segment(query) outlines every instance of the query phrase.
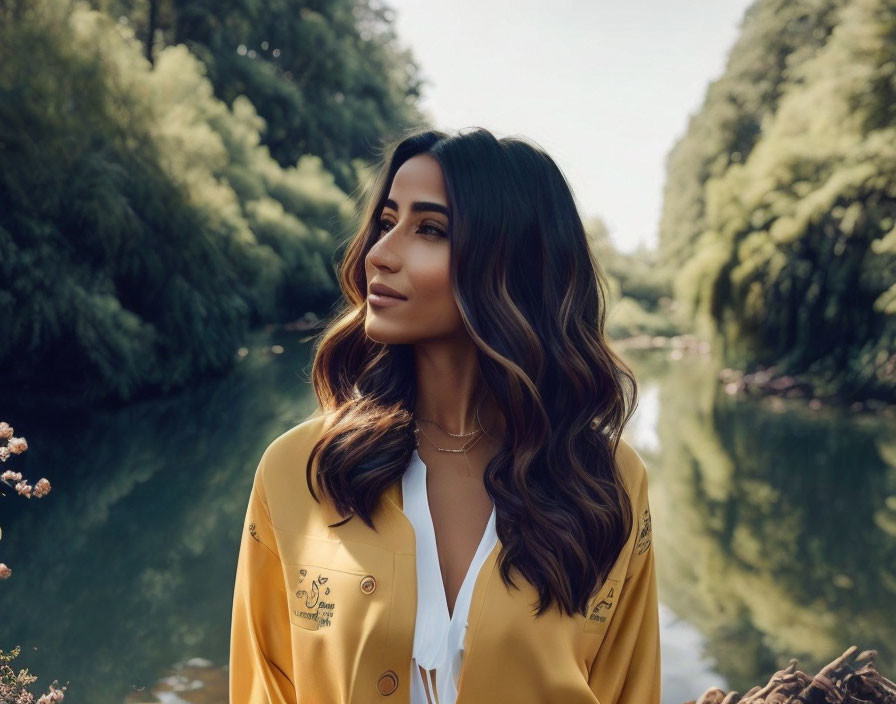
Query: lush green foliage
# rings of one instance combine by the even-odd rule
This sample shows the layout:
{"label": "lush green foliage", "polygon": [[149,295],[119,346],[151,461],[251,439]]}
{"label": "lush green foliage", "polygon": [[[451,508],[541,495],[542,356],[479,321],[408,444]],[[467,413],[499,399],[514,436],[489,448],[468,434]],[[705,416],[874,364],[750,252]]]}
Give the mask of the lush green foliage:
{"label": "lush green foliage", "polygon": [[621,339],[639,335],[660,336],[673,336],[689,330],[690,326],[676,311],[669,277],[666,271],[657,264],[657,252],[641,247],[630,253],[619,252],[612,244],[606,226],[601,219],[595,217],[586,221],[585,225],[590,247],[599,268],[607,281],[609,292],[609,310],[605,331],[611,339]]}
{"label": "lush green foliage", "polygon": [[675,297],[701,319],[701,332],[719,333],[727,359],[739,364],[777,364],[785,371],[810,373],[823,391],[856,397],[896,398],[896,108],[896,7],[885,0],[817,0],[795,3],[778,0],[758,0],[746,14],[741,38],[731,52],[725,75],[711,85],[704,105],[670,155],[661,232],[661,260],[675,276]]}
{"label": "lush green foliage", "polygon": [[229,105],[239,96],[247,96],[267,123],[261,139],[281,166],[293,165],[305,153],[318,155],[344,191],[351,192],[358,184],[352,159],[367,159],[383,138],[422,120],[416,106],[422,82],[410,52],[398,45],[393,27],[394,11],[379,0],[279,0],[275,2],[256,0],[91,0],[93,5],[114,17],[124,17],[140,39],[146,43],[151,5],[157,6],[153,54],[164,46],[183,43],[204,62],[216,96]]}
{"label": "lush green foliage", "polygon": [[282,168],[261,143],[265,123],[246,96],[235,96],[230,107],[216,96],[203,63],[183,45],[158,47],[151,67],[129,25],[80,4],[68,9],[59,0],[28,0],[15,3],[0,2],[0,253],[0,301],[7,315],[6,333],[0,340],[0,360],[6,360],[4,384],[32,393],[43,387],[93,398],[127,399],[142,391],[171,389],[229,366],[249,324],[297,319],[307,309],[326,310],[338,293],[333,264],[337,246],[350,227],[354,214],[350,199],[315,155],[303,154],[294,165]]}

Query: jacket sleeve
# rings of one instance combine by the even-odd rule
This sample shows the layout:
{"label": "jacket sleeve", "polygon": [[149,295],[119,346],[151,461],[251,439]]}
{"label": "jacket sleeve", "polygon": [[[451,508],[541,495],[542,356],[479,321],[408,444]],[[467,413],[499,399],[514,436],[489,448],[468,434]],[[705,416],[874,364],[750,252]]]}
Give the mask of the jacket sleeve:
{"label": "jacket sleeve", "polygon": [[661,704],[661,674],[658,600],[652,532],[647,487],[646,471],[640,458],[634,454],[637,462],[640,488],[633,504],[633,528],[635,532],[628,567],[616,610],[589,672],[589,685],[600,704]]}
{"label": "jacket sleeve", "polygon": [[255,474],[241,537],[234,590],[229,666],[230,703],[235,704],[297,704],[292,674],[291,631],[287,599],[280,561],[264,488],[263,473],[267,452],[262,457]]}

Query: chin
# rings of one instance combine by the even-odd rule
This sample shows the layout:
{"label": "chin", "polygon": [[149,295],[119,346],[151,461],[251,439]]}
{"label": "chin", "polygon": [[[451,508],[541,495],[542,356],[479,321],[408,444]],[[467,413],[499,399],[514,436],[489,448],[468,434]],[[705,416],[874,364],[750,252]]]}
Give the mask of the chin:
{"label": "chin", "polygon": [[383,344],[403,344],[407,341],[406,336],[395,332],[391,334],[387,331],[382,329],[384,327],[375,323],[371,324],[367,322],[365,324],[365,333],[370,340]]}

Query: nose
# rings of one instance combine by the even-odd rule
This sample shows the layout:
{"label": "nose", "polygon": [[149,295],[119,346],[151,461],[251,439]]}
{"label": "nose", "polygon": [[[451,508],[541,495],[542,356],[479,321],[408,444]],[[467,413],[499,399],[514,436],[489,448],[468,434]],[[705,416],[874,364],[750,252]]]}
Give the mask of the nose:
{"label": "nose", "polygon": [[377,239],[369,250],[366,258],[370,265],[378,269],[382,269],[393,271],[400,267],[400,258],[393,245],[393,240],[392,236],[400,226],[395,225],[387,232],[383,234]]}

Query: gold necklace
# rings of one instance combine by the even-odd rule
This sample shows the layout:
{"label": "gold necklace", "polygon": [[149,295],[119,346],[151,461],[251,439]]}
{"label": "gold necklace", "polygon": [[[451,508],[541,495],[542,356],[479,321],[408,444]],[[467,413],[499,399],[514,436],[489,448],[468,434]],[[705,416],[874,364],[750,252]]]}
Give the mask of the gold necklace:
{"label": "gold necklace", "polygon": [[[432,440],[418,424],[414,431],[415,435],[419,432],[423,432],[428,441],[438,450],[442,452],[455,453],[462,453],[465,455],[469,449],[481,436],[475,440],[469,441],[465,446],[460,449],[456,449],[442,448],[435,444]],[[454,434],[444,430],[441,425],[432,420],[424,419],[420,419],[428,422],[432,422],[445,432],[454,437],[468,437],[475,434],[484,432],[478,417],[480,407],[482,400],[481,398],[476,407],[475,413],[478,429],[466,434]],[[419,446],[419,439],[415,442]]]}
{"label": "gold necklace", "polygon": [[[415,435],[419,429],[419,431],[423,432],[424,436],[435,449],[445,452],[456,453],[462,453],[463,458],[467,467],[467,476],[472,476],[472,469],[467,458],[467,453],[471,447],[477,443],[483,436],[481,435],[473,440],[469,441],[461,450],[446,449],[438,447],[427,434],[418,427],[415,431]],[[415,444],[419,446],[419,439]]]}
{"label": "gold necklace", "polygon": [[432,423],[441,429],[445,433],[453,437],[469,437],[477,433],[483,432],[481,425],[478,421],[478,414],[484,395],[479,401],[476,406],[475,413],[477,420],[478,429],[465,434],[455,434],[446,430],[434,420],[420,418],[416,418],[414,420]]}
{"label": "gold necklace", "polygon": [[447,431],[439,424],[433,420],[427,419],[414,419],[433,423],[445,433],[454,437],[469,437],[475,434],[479,433],[479,437],[466,443],[461,449],[454,449],[442,448],[435,444],[432,440],[419,425],[414,429],[415,439],[415,447],[419,445],[418,433],[422,431],[424,436],[435,449],[441,452],[454,453],[458,453],[462,454],[467,466],[467,475],[472,477],[471,470],[467,456],[467,452],[482,438],[482,434],[488,435],[484,430],[479,419],[479,411],[484,395],[477,404],[475,414],[478,429],[465,434],[454,434]]}
{"label": "gold necklace", "polygon": [[460,449],[454,449],[442,448],[436,445],[434,441],[425,432],[422,428],[418,427],[414,432],[422,432],[424,436],[434,448],[442,452],[453,453],[461,453],[466,454],[472,446],[476,444],[481,439],[482,435],[474,439],[469,441]]}

